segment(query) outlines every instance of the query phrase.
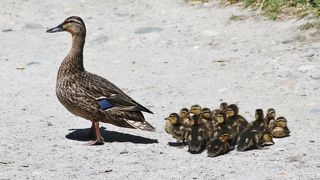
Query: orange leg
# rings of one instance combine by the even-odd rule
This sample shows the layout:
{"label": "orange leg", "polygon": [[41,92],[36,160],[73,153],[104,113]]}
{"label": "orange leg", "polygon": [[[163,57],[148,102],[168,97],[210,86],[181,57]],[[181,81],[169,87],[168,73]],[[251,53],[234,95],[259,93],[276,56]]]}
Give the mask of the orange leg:
{"label": "orange leg", "polygon": [[104,139],[101,135],[100,129],[99,126],[99,122],[95,122],[93,123],[92,124],[93,128],[94,127],[96,134],[96,140],[90,142],[89,145],[103,145],[104,143]]}

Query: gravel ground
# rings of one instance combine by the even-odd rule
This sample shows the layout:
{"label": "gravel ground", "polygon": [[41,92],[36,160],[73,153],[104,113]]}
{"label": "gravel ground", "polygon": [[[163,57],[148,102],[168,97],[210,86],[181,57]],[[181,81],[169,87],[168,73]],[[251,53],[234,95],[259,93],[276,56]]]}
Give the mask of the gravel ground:
{"label": "gravel ground", "polygon": [[[319,69],[320,42],[304,42],[297,27],[305,21],[289,20],[271,22],[237,6],[222,7],[215,1],[202,5],[192,6],[182,1],[170,0],[120,0],[116,1],[60,0],[8,0],[0,3],[0,84],[5,86],[1,88],[0,115],[0,179],[183,179],[320,179],[320,103],[319,99],[320,77]],[[105,77],[120,87],[137,101],[154,111],[154,115],[145,114],[146,119],[158,129],[156,133],[120,128],[107,124],[102,124],[102,134],[108,142],[102,146],[85,146],[87,139],[83,136],[90,126],[90,122],[74,116],[65,110],[55,97],[55,84],[57,71],[62,60],[70,49],[71,38],[68,33],[46,34],[46,29],[57,25],[70,15],[77,15],[83,18],[87,27],[87,39],[84,53],[86,70]],[[292,134],[287,138],[275,140],[275,145],[263,149],[244,152],[233,151],[228,154],[214,158],[206,157],[206,150],[201,154],[189,154],[186,147],[180,148],[169,146],[167,142],[175,142],[172,138],[164,132],[164,117],[170,113],[197,103],[205,107],[216,108],[222,100],[239,105],[241,114],[249,120],[254,119],[254,109],[274,107],[278,114],[286,117]],[[230,21],[231,15],[243,15],[249,18],[241,21]]]}

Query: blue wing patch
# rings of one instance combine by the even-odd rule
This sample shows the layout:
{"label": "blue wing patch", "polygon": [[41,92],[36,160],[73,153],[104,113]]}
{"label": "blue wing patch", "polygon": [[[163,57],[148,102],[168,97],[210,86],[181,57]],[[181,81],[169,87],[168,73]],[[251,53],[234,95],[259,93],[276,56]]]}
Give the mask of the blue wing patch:
{"label": "blue wing patch", "polygon": [[105,99],[98,99],[97,101],[100,106],[100,107],[102,110],[106,110],[113,107],[113,105]]}

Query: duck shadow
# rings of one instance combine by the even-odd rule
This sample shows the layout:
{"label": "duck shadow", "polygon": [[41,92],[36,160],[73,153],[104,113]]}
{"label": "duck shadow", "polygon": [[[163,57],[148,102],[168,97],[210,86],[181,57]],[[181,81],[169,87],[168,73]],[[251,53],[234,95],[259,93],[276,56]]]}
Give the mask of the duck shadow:
{"label": "duck shadow", "polygon": [[185,142],[168,142],[168,145],[174,147],[183,147],[189,145]]}
{"label": "duck shadow", "polygon": [[[152,139],[134,135],[108,130],[108,132],[105,127],[101,127],[100,130],[102,136],[105,140],[107,143],[118,142],[129,142],[137,144],[149,144],[158,143],[158,140],[156,139]],[[89,141],[94,139],[94,137],[92,137],[88,136],[90,129],[91,128],[86,128],[84,129],[68,129],[73,132],[71,132],[65,136],[67,139],[81,141]]]}

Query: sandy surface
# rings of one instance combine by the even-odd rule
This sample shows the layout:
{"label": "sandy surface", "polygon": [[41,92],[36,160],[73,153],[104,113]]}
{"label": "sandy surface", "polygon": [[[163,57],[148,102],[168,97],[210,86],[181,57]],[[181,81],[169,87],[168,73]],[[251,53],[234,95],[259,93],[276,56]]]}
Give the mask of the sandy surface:
{"label": "sandy surface", "polygon": [[[319,68],[320,42],[302,43],[297,38],[301,33],[295,29],[304,21],[288,20],[277,22],[271,22],[262,18],[250,18],[243,21],[232,21],[228,18],[233,14],[254,15],[236,6],[224,8],[215,3],[210,3],[205,6],[189,6],[181,1],[169,0],[125,0],[113,1],[99,0],[94,2],[83,0],[66,1],[62,0],[17,0],[15,1],[1,1],[0,6],[0,82],[1,86],[0,117],[0,179],[146,179],[272,179],[320,179],[320,103],[319,99],[320,77]],[[69,15],[77,15],[83,17],[87,27],[87,38],[84,55],[86,69],[107,78],[116,84],[136,100],[153,111],[155,115],[144,114],[148,121],[156,127],[158,131],[154,133],[125,129],[102,123],[103,134],[108,143],[102,146],[84,146],[87,140],[83,136],[91,123],[74,116],[65,110],[55,96],[56,73],[62,60],[69,51],[71,39],[68,33],[45,34],[45,29],[59,24]],[[215,158],[207,158],[205,150],[202,154],[194,155],[187,152],[187,147],[181,149],[167,145],[174,140],[164,132],[164,117],[180,108],[197,103],[214,109],[222,100],[240,105],[240,113],[252,121],[255,109],[274,107],[279,115],[287,117],[289,127],[292,133],[291,137],[275,140],[276,144],[265,149],[242,152],[233,151],[226,155]]]}

